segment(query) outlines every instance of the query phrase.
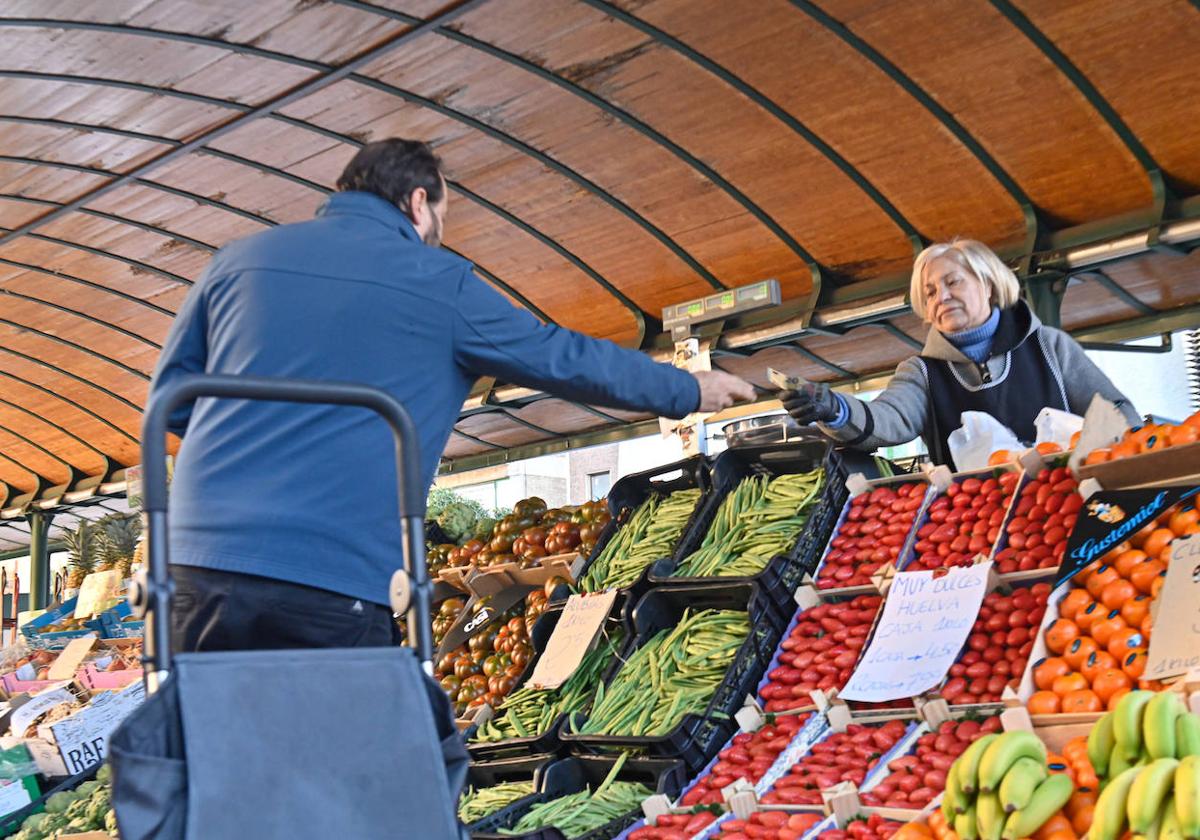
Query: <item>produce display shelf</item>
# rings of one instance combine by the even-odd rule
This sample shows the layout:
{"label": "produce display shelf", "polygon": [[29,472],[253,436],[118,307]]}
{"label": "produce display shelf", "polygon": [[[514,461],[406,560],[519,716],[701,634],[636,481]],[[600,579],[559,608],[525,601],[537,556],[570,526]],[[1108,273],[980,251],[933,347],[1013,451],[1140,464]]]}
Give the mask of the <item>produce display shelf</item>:
{"label": "produce display shelf", "polygon": [[[467,749],[473,761],[489,761],[502,758],[559,751],[561,744],[559,735],[566,716],[560,714],[545,732],[538,736],[521,737],[492,742],[468,742]],[[544,651],[563,611],[563,607],[551,607],[545,611],[534,626],[531,636],[534,653],[524,671],[513,688],[514,692],[525,684],[534,672],[537,663]],[[618,627],[625,633],[628,640],[625,595],[618,595],[606,621],[604,633]],[[620,658],[614,658],[602,676],[600,681],[607,682],[620,664]]]}
{"label": "produce display shelf", "polygon": [[[840,508],[840,496],[845,495],[845,470],[842,456],[826,443],[794,442],[729,449],[717,457],[712,468],[712,486],[698,507],[698,513],[673,556],[655,563],[648,574],[649,580],[654,585],[689,585],[717,580],[758,583],[770,596],[778,611],[786,616],[793,593],[814,561],[814,546],[825,542],[835,511]],[[811,472],[819,468],[824,472],[823,485],[819,495],[810,505],[808,521],[799,531],[790,549],[773,558],[757,575],[742,577],[676,577],[674,572],[685,558],[700,548],[725,499],[746,479],[755,476],[773,477]]]}
{"label": "produce display shelf", "polygon": [[[761,676],[782,632],[769,601],[755,584],[711,582],[705,585],[655,589],[643,596],[631,613],[633,635],[621,658],[625,660],[662,629],[674,626],[686,610],[718,609],[747,611],[750,622],[750,632],[702,714],[688,714],[666,735],[642,737],[620,735],[578,734],[564,724],[560,737],[578,754],[637,749],[659,757],[682,758],[690,772],[703,767],[738,728],[733,716]],[[582,714],[575,721],[580,727],[587,719]]]}
{"label": "produce display shelf", "polygon": [[937,489],[923,472],[869,480],[858,492],[847,491],[839,513],[825,543],[818,562],[809,573],[812,583],[823,600],[861,594],[879,593],[880,588],[872,583],[850,586],[840,586],[820,587],[820,572],[826,565],[834,541],[839,535],[851,509],[853,500],[864,493],[868,493],[880,487],[893,487],[920,482],[927,486],[899,553],[898,560],[903,558],[915,540],[915,535],[928,507],[936,497]]}
{"label": "produce display shelf", "polygon": [[467,785],[476,789],[481,789],[508,782],[533,781],[535,792],[467,826],[470,833],[494,832],[509,828],[532,806],[570,792],[565,786],[570,782],[569,773],[564,772],[564,762],[553,754],[540,754],[526,757],[507,758],[486,762],[473,762],[468,766]]}
{"label": "produce display shelf", "polygon": [[[616,534],[652,493],[669,494],[678,490],[701,489],[701,496],[693,509],[691,516],[681,532],[677,547],[687,539],[703,507],[705,495],[711,487],[711,460],[706,456],[698,455],[648,470],[624,476],[613,485],[607,497],[611,518],[598,537],[594,547],[579,570],[578,577],[583,577]],[[625,589],[634,602],[652,586],[647,577],[649,564],[634,584]],[[551,604],[565,603],[570,589],[560,585],[551,596]]]}
{"label": "produce display shelf", "polygon": [[16,832],[27,818],[43,810],[46,802],[52,796],[61,792],[73,790],[83,783],[94,779],[103,765],[98,763],[74,775],[62,778],[59,782],[45,791],[35,800],[21,808],[0,818],[0,836],[5,837]]}
{"label": "produce display shelf", "polygon": [[[687,778],[683,764],[677,760],[629,757],[616,777],[621,781],[638,782],[672,799],[678,796]],[[553,776],[558,792],[544,801],[589,788],[594,791],[605,779],[618,759],[598,756],[572,756],[553,763]],[[581,836],[575,840],[612,840],[620,835],[641,813],[639,808]],[[473,832],[471,836],[477,840],[565,840],[564,835],[554,827],[519,835],[490,832]],[[536,803],[532,802],[511,814],[508,828],[514,826]]]}

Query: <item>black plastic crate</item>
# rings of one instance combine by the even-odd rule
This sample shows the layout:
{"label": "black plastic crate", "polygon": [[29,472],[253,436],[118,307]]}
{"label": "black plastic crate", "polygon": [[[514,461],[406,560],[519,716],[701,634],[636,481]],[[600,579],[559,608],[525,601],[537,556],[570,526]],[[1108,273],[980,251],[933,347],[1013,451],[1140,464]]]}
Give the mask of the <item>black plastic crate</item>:
{"label": "black plastic crate", "polygon": [[[558,791],[540,801],[545,801],[588,788],[595,790],[608,775],[617,759],[598,756],[573,756],[556,762],[548,767],[543,777],[547,785],[553,783]],[[688,772],[681,762],[667,759],[629,757],[618,774],[618,780],[643,783],[657,793],[665,794],[674,801],[688,780]],[[577,840],[612,840],[642,816],[638,809],[582,836]],[[511,840],[515,837],[525,840],[565,840],[565,835],[553,827],[531,833],[519,835],[473,832],[471,836],[477,840]],[[531,802],[520,811],[505,828],[515,824],[535,803]]]}
{"label": "black plastic crate", "polygon": [[[805,564],[811,554],[819,553],[825,542],[812,531],[831,528],[841,508],[840,503],[829,513],[829,498],[839,487],[844,495],[846,474],[842,458],[826,443],[805,440],[732,448],[718,456],[713,467],[713,482],[690,529],[672,557],[655,563],[648,574],[649,583],[658,586],[690,585],[714,581],[755,582],[770,598],[780,620],[785,624],[793,610],[792,595],[805,574]],[[724,500],[746,478],[761,475],[772,477],[809,472],[822,467],[826,474],[825,484],[810,511],[808,522],[789,551],[774,557],[760,573],[746,577],[675,577],[673,572],[686,557],[700,548]]]}
{"label": "black plastic crate", "polygon": [[[559,715],[547,730],[539,736],[521,737],[494,742],[467,743],[468,751],[473,761],[490,761],[495,759],[543,753],[557,753],[561,748],[559,733],[565,715]],[[534,653],[514,688],[514,693],[530,678],[556,627],[563,610],[562,606],[548,608],[539,618],[532,629],[531,636]],[[619,627],[626,634],[623,642],[617,646],[619,651],[623,651],[631,635],[628,631],[626,594],[618,594],[605,626],[605,633]],[[601,681],[608,681],[621,661],[618,655],[601,676]]]}
{"label": "black plastic crate", "polygon": [[[623,477],[612,486],[608,496],[608,507],[612,517],[599,536],[580,573],[585,574],[616,533],[653,492],[665,494],[684,489],[700,489],[703,493],[681,535],[681,541],[687,538],[703,506],[705,496],[711,485],[711,460],[702,454],[666,465]],[[628,589],[635,599],[649,588],[644,574]],[[556,588],[550,600],[551,604],[565,603],[570,591],[565,585]],[[681,471],[681,475],[666,479],[661,478]]]}
{"label": "black plastic crate", "polygon": [[498,759],[487,762],[473,762],[468,766],[467,785],[479,789],[488,788],[505,782],[533,781],[535,792],[467,826],[470,832],[494,832],[509,828],[532,806],[572,791],[563,786],[571,780],[571,776],[557,768],[563,761],[560,757],[550,754]]}
{"label": "black plastic crate", "polygon": [[61,779],[58,783],[42,793],[39,797],[20,809],[0,818],[0,837],[5,837],[18,831],[22,823],[29,817],[44,810],[46,801],[53,795],[61,792],[74,790],[82,784],[95,778],[103,763],[92,766],[72,776]]}
{"label": "black plastic crate", "polygon": [[[783,625],[768,597],[752,582],[710,582],[689,586],[665,587],[648,592],[631,611],[630,620],[633,636],[621,659],[626,659],[658,632],[675,625],[686,609],[730,609],[747,611],[750,619],[750,632],[703,714],[687,714],[674,729],[664,735],[643,737],[616,735],[574,734],[565,722],[559,737],[576,755],[635,749],[651,755],[683,760],[690,773],[702,768],[737,728],[733,716],[762,676],[783,631]],[[585,721],[586,715],[575,718],[581,726]]]}

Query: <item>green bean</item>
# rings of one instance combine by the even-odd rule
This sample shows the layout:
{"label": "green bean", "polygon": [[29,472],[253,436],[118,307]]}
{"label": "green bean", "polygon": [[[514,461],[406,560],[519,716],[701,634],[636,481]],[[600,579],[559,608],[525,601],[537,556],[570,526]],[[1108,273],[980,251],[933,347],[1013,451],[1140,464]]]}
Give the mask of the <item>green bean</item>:
{"label": "green bean", "polygon": [[560,715],[589,710],[595,698],[602,695],[601,674],[618,654],[624,635],[619,626],[605,634],[595,648],[587,653],[574,673],[560,687],[553,689],[539,689],[523,686],[505,698],[495,711],[493,717],[481,725],[471,740],[475,743],[488,743],[517,738],[539,737],[547,732]]}
{"label": "green bean", "polygon": [[769,480],[764,476],[752,476],[745,479],[723,500],[701,547],[683,560],[672,574],[677,577],[748,577],[760,573],[774,557],[791,549],[807,522],[810,511],[823,488],[824,476],[822,469],[807,473],[784,475]]}
{"label": "green bean", "polygon": [[551,827],[557,828],[567,839],[580,837],[613,821],[637,811],[643,801],[655,792],[641,783],[618,781],[617,777],[627,758],[623,754],[615,763],[605,779],[594,793],[587,789],[536,805],[527,812],[513,828],[500,831],[506,835],[521,835]]}
{"label": "green bean", "polygon": [[585,592],[596,592],[611,588],[631,586],[650,563],[671,555],[684,530],[701,495],[699,488],[676,491],[666,496],[656,492],[651,494],[616,533],[591,565],[580,581],[580,589]]}
{"label": "green bean", "polygon": [[579,733],[648,737],[663,735],[673,729],[687,713],[703,714],[750,630],[747,613],[734,610],[703,610],[692,614],[686,610],[678,625],[658,632],[628,658],[606,688],[602,699],[598,699],[586,721],[580,727],[574,714],[570,719],[571,729]]}
{"label": "green bean", "polygon": [[507,782],[481,789],[468,788],[460,797],[458,808],[459,819],[466,824],[474,823],[510,805],[520,799],[533,794],[535,790],[533,782]]}

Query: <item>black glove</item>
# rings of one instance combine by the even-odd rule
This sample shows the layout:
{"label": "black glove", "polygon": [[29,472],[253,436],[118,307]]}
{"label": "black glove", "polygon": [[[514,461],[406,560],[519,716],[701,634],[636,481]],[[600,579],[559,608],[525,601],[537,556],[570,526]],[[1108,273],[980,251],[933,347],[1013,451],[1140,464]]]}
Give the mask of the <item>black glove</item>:
{"label": "black glove", "polygon": [[836,396],[827,385],[816,383],[809,383],[796,390],[781,391],[780,399],[790,416],[799,423],[805,425],[817,422],[830,422],[838,418],[841,412],[840,404]]}

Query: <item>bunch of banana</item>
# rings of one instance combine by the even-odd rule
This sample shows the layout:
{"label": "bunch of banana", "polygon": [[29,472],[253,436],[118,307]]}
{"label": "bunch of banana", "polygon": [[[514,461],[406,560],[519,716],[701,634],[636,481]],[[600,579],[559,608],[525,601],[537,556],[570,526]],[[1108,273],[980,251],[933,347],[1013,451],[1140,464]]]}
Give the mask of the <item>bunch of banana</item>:
{"label": "bunch of banana", "polygon": [[1071,779],[1065,775],[1048,773],[1046,748],[1034,733],[1025,731],[988,734],[978,739],[957,759],[948,772],[942,807],[943,814],[961,840],[1017,840],[1031,836],[1067,803],[1074,789]]}
{"label": "bunch of banana", "polygon": [[1118,840],[1127,829],[1135,840],[1181,840],[1200,837],[1200,717],[1188,713],[1179,695],[1173,692],[1132,691],[1120,700],[1114,710],[1103,718],[1091,732],[1088,742],[1089,757],[1103,786],[1096,804],[1088,840]]}
{"label": "bunch of banana", "polygon": [[1129,768],[1146,766],[1153,762],[1164,758],[1181,759],[1188,756],[1200,756],[1200,717],[1188,713],[1180,696],[1172,691],[1156,692],[1137,690],[1123,696],[1114,710],[1101,718],[1088,736],[1088,757],[1103,787],[1106,780],[1114,780]]}

